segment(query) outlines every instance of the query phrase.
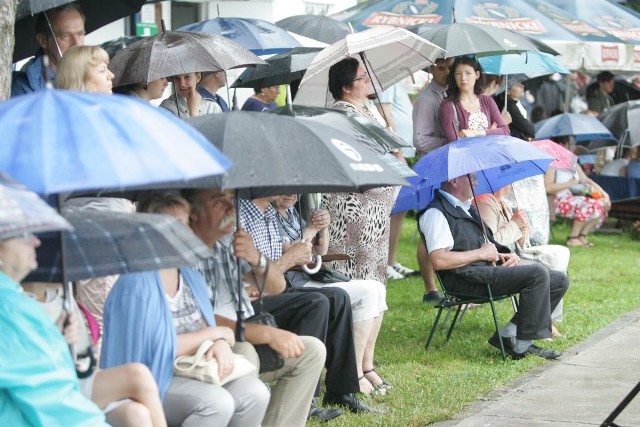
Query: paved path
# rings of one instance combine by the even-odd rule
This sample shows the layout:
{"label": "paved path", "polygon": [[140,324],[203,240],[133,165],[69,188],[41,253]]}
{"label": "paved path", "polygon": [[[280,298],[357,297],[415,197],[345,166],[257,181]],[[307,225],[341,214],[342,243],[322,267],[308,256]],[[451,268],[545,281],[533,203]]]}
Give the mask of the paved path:
{"label": "paved path", "polygon": [[[466,411],[458,415],[455,420],[434,424],[439,427],[452,426],[475,427],[483,426],[502,427],[540,426],[545,427],[572,426],[599,426],[620,402],[640,380],[640,309],[627,315],[594,334],[583,342],[567,350],[559,360],[535,368],[524,376],[491,394],[483,401],[474,404]],[[615,423],[621,426],[640,426],[640,393],[616,419]]]}

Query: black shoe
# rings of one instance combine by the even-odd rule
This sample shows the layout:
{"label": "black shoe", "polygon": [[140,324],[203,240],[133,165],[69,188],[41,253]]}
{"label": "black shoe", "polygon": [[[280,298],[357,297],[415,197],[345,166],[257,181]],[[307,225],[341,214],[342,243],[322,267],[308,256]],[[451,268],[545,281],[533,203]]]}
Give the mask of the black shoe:
{"label": "black shoe", "polygon": [[500,336],[496,332],[488,341],[490,344],[500,350],[500,344],[498,339],[501,339],[506,353],[510,355],[515,360],[521,359],[530,354],[532,354],[543,358],[549,360],[555,359],[561,356],[562,352],[555,350],[543,349],[533,344],[528,347],[524,352],[520,353],[516,352],[514,348],[515,346],[515,337],[504,337]]}
{"label": "black shoe", "polygon": [[340,394],[334,394],[327,391],[324,396],[323,403],[325,406],[332,405],[336,405],[346,407],[350,411],[354,413],[377,413],[381,414],[386,412],[379,408],[370,407],[361,400],[356,397],[354,393]]}
{"label": "black shoe", "polygon": [[343,411],[339,409],[335,409],[327,408],[329,409],[322,408],[312,405],[309,412],[308,419],[314,419],[325,422],[333,419],[343,414]]}
{"label": "black shoe", "polygon": [[423,302],[426,303],[432,303],[436,305],[444,301],[444,297],[437,291],[431,291],[423,294]]}

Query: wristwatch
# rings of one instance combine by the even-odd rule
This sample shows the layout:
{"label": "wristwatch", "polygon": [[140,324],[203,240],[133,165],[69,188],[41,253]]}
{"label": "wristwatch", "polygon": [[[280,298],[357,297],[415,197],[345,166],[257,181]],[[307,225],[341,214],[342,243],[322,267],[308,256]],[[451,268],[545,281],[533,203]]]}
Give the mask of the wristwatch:
{"label": "wristwatch", "polygon": [[258,268],[263,270],[266,269],[267,265],[267,258],[264,254],[260,253],[259,262],[257,266],[254,266],[254,268]]}

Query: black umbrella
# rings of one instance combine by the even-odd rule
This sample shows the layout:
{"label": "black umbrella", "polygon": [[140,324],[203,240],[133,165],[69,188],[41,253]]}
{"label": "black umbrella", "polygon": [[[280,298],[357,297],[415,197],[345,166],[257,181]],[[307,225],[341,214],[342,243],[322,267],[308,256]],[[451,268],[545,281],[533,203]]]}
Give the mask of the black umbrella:
{"label": "black umbrella", "polygon": [[[116,274],[193,265],[201,260],[211,256],[210,250],[187,227],[168,215],[110,212],[87,210],[71,210],[63,215],[75,230],[63,232],[65,251],[65,272],[68,280],[77,280]],[[39,268],[26,277],[25,281],[62,282],[60,233],[47,233],[38,236],[43,243],[37,250]]]}
{"label": "black umbrella", "polygon": [[224,37],[218,35],[198,32],[176,31],[165,31],[134,43],[117,53],[109,63],[109,69],[114,73],[113,86],[119,86],[133,84],[144,84],[162,78],[192,72],[217,71],[249,66],[265,63],[261,59],[238,44]]}
{"label": "black umbrella", "polygon": [[[36,14],[72,2],[72,0],[19,0],[17,6],[15,28],[15,43],[13,55],[13,63],[33,55],[39,47],[36,40],[35,31]],[[85,23],[85,29],[88,33],[119,19],[139,12],[146,0],[77,0],[86,18]]]}
{"label": "black umbrella", "polygon": [[293,104],[278,108],[273,113],[292,116],[299,118],[308,118],[323,124],[328,125],[352,136],[364,145],[368,146],[374,151],[382,153],[406,147],[407,145],[402,139],[392,132],[372,121],[358,114],[339,110],[321,107],[312,107]]}
{"label": "black umbrella", "polygon": [[322,48],[296,47],[286,52],[278,54],[266,59],[266,64],[260,64],[253,68],[249,68],[242,73],[230,87],[233,88],[256,88],[269,87],[284,84],[289,84],[297,80],[301,80],[306,70],[311,63],[313,59]]}
{"label": "black umbrella", "polygon": [[[617,138],[621,145],[625,145],[629,147],[640,145],[640,100],[628,101],[614,106],[603,111],[598,118],[613,134]],[[616,81],[616,86],[619,84]]]}
{"label": "black umbrella", "polygon": [[351,33],[350,29],[347,23],[333,19],[333,18],[321,15],[295,15],[276,22],[276,25],[288,31],[316,40],[329,44],[332,44],[344,38],[347,34]]}
{"label": "black umbrella", "polygon": [[297,193],[336,192],[359,192],[373,187],[406,184],[405,180],[389,170],[374,152],[349,135],[329,126],[310,120],[303,120],[276,114],[236,111],[230,113],[202,116],[186,120],[211,141],[233,162],[233,167],[223,179],[223,188],[240,189],[253,189],[260,192],[261,196]]}

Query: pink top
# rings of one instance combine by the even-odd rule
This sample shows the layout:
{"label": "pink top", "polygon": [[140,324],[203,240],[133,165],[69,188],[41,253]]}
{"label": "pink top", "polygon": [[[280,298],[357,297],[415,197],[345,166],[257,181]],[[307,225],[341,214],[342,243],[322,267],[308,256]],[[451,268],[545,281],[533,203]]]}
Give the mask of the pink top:
{"label": "pink top", "polygon": [[[488,124],[488,128],[486,129],[487,135],[510,135],[509,127],[504,121],[495,102],[490,96],[484,95],[478,95],[480,103],[480,111],[486,116]],[[440,105],[440,118],[441,126],[447,142],[451,142],[457,140],[456,130],[454,130],[455,124],[455,117],[451,101],[444,99]],[[454,103],[457,113],[459,124],[456,129],[472,129],[469,125],[469,117],[470,113],[464,109],[459,101]],[[496,123],[497,128],[491,128],[492,123]]]}

